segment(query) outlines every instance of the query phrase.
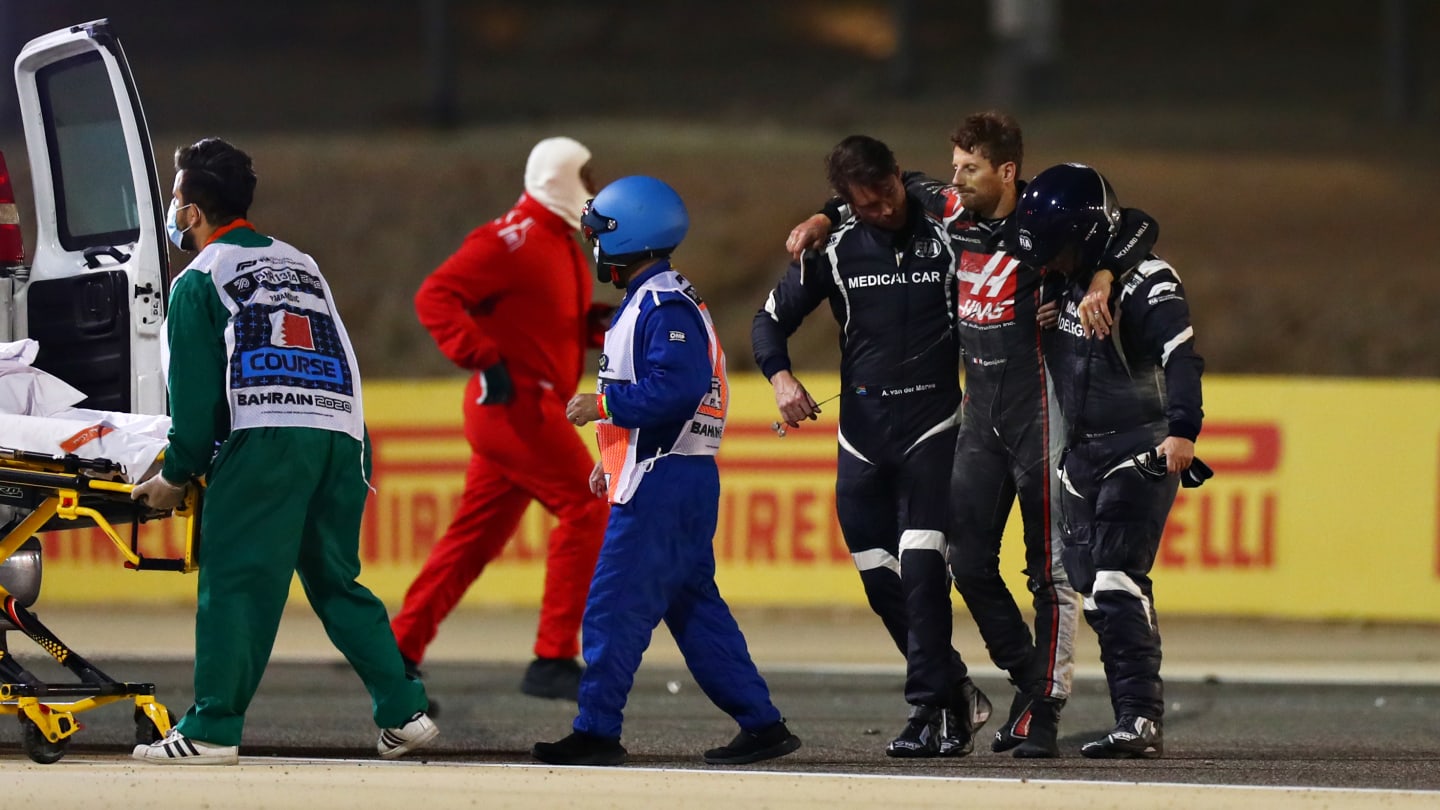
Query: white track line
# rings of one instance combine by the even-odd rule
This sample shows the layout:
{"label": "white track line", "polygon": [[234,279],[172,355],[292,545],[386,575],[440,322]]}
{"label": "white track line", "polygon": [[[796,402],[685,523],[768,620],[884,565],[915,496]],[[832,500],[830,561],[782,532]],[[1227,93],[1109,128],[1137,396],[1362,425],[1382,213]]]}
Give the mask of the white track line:
{"label": "white track line", "polygon": [[1103,786],[1161,789],[1234,790],[1270,792],[1294,792],[1393,795],[1440,798],[1440,791],[1430,790],[1263,785],[1215,783],[1161,782],[1076,779],[1015,778],[887,774],[861,774],[845,772],[751,770],[735,768],[650,767],[638,766],[559,766],[540,763],[493,763],[483,762],[402,760],[266,757],[241,757],[241,765],[309,765],[313,766],[368,765],[387,767],[463,768],[582,771],[602,773],[727,775],[740,774],[761,778],[883,780],[906,782],[924,781],[998,785]]}

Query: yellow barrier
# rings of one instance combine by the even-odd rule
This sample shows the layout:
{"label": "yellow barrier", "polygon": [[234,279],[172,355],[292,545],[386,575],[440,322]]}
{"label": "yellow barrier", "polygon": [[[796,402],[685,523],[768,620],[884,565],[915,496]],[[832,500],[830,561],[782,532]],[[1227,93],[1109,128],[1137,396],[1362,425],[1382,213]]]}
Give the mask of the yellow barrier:
{"label": "yellow barrier", "polygon": [[[1440,621],[1440,382],[1209,377],[1206,381],[1207,424],[1198,449],[1218,474],[1201,489],[1183,491],[1173,511],[1154,574],[1158,607],[1168,613]],[[834,517],[835,404],[821,420],[779,438],[769,429],[775,415],[769,385],[754,375],[732,378],[732,411],[721,453],[722,500],[715,544],[722,592],[736,605],[864,605],[863,595]],[[366,412],[375,446],[375,488],[362,535],[363,581],[392,606],[398,605],[406,586],[453,513],[469,451],[459,430],[461,381],[377,382],[366,387]],[[194,579],[161,574],[132,575],[120,569],[109,540],[75,532],[46,538],[45,601],[193,600]],[[541,590],[545,539],[554,519],[532,507],[512,542],[465,599],[472,604],[536,604]],[[1002,562],[1013,588],[1023,594],[1018,515],[1013,515]],[[145,527],[152,553],[167,553],[180,547],[168,522]],[[803,375],[810,390],[823,399],[839,387],[833,375]]]}

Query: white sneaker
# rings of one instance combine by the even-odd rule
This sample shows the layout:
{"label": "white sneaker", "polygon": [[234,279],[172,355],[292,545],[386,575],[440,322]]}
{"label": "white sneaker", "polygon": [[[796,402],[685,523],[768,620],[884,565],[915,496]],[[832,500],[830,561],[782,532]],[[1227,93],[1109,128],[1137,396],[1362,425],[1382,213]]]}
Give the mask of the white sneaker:
{"label": "white sneaker", "polygon": [[377,749],[381,757],[387,759],[394,759],[425,746],[439,734],[437,727],[426,713],[422,711],[416,713],[403,725],[399,727],[383,729],[378,740]]}
{"label": "white sneaker", "polygon": [[172,728],[163,739],[148,745],[136,745],[132,753],[133,759],[156,764],[189,765],[238,765],[238,746],[218,746],[189,738],[180,733],[177,728]]}

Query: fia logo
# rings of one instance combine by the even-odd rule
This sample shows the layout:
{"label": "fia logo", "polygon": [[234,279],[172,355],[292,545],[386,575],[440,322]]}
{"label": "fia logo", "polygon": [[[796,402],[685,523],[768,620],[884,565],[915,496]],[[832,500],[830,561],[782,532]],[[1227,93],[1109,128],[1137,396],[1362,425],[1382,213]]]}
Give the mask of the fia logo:
{"label": "fia logo", "polygon": [[1021,229],[1018,234],[1018,243],[1021,249],[1027,251],[1032,250],[1033,244],[1030,234],[1027,230]]}
{"label": "fia logo", "polygon": [[1148,296],[1148,303],[1152,305],[1168,300],[1180,297],[1177,283],[1168,281],[1155,284],[1150,290]]}
{"label": "fia logo", "polygon": [[934,258],[940,255],[941,249],[940,244],[936,239],[926,239],[916,240],[914,248],[914,255],[919,258],[924,259]]}

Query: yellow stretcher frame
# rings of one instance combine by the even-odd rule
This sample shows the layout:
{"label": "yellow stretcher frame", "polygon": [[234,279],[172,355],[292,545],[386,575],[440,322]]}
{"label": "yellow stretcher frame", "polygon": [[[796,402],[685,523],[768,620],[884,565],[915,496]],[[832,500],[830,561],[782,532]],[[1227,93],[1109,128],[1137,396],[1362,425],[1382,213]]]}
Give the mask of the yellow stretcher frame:
{"label": "yellow stretcher frame", "polygon": [[[111,540],[128,568],[135,570],[164,570],[188,573],[197,571],[203,487],[189,485],[182,506],[168,514],[131,501],[132,485],[119,479],[120,467],[112,462],[68,457],[57,459],[41,454],[0,448],[0,489],[20,499],[11,507],[32,510],[0,536],[0,565],[15,555],[28,540],[44,532],[95,525]],[[65,645],[1,584],[0,597],[5,619],[81,679],[77,684],[52,684],[39,681],[13,659],[0,631],[0,715],[16,715],[20,723],[22,749],[35,762],[47,764],[59,761],[79,727],[74,715],[121,700],[133,700],[137,743],[153,742],[168,733],[172,724],[170,710],[155,700],[154,684],[117,682]],[[146,557],[139,549],[139,523],[173,516],[185,522],[183,553],[178,558]],[[115,522],[129,522],[132,528],[128,543],[115,528]]]}
{"label": "yellow stretcher frame", "polygon": [[[28,516],[0,538],[0,565],[27,540],[42,531],[71,528],[55,522],[88,519],[104,532],[124,559],[126,567],[138,570],[169,570],[190,573],[198,569],[200,488],[189,485],[183,505],[170,513],[150,510],[129,500],[134,486],[126,482],[95,477],[96,473],[119,472],[113,463],[83,460],[72,457],[56,460],[44,455],[0,448],[0,485],[27,487],[46,493]],[[184,549],[181,558],[146,558],[138,549],[138,523],[153,519],[160,519],[168,514],[185,520]],[[131,539],[126,542],[98,506],[104,502],[125,505],[133,515]]]}

